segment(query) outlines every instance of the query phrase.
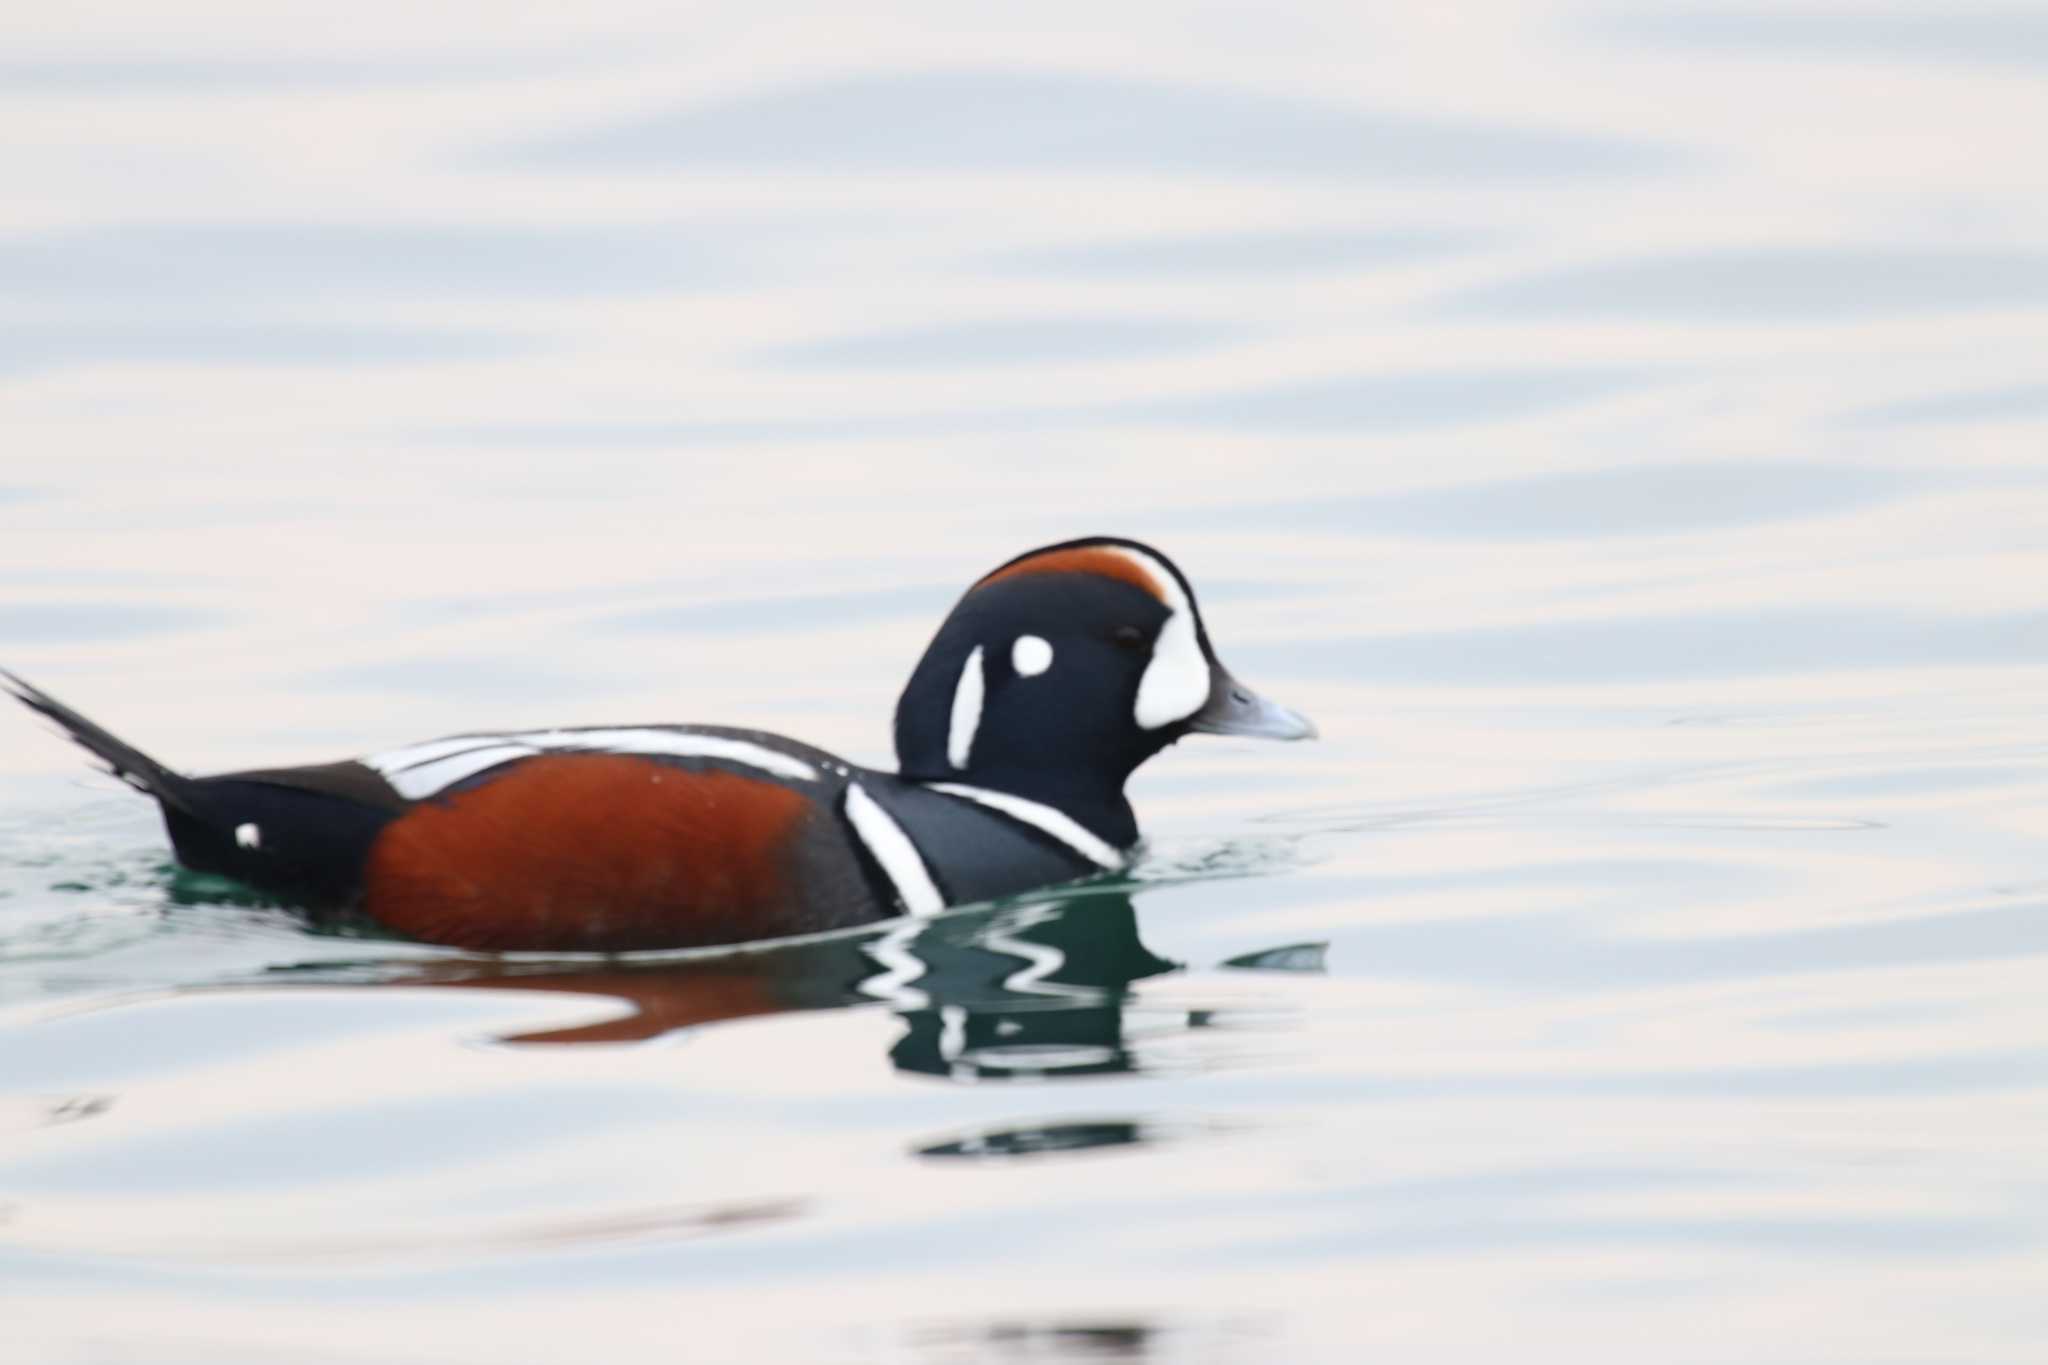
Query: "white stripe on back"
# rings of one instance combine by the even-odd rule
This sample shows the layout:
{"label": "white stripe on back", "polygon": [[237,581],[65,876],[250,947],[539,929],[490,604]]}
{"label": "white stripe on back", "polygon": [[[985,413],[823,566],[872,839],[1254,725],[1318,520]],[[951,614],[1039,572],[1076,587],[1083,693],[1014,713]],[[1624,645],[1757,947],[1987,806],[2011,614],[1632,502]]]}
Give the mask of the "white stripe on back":
{"label": "white stripe on back", "polygon": [[894,886],[907,914],[930,915],[944,908],[945,903],[915,845],[899,825],[857,782],[848,783],[844,808],[856,834]]}
{"label": "white stripe on back", "polygon": [[502,742],[504,736],[468,735],[421,743],[371,756],[361,761],[384,772],[423,765],[436,759]]}
{"label": "white stripe on back", "polygon": [[929,783],[929,789],[964,798],[1000,812],[1047,833],[1105,869],[1120,870],[1128,864],[1126,855],[1056,808],[1010,794],[958,783]]}
{"label": "white stripe on back", "polygon": [[816,781],[818,771],[806,761],[753,742],[726,737],[643,727],[639,729],[557,730],[515,735],[506,738],[551,751],[582,750],[632,754],[652,754],[720,759],[749,766],[792,780]]}
{"label": "white stripe on back", "polygon": [[405,798],[416,800],[430,796],[466,778],[501,764],[534,754],[538,751],[522,744],[496,743],[474,748],[396,771],[383,770],[387,780]]}
{"label": "white stripe on back", "polygon": [[583,752],[656,755],[721,760],[753,768],[787,780],[816,781],[820,775],[810,763],[754,742],[728,737],[650,728],[559,730],[468,736],[439,740],[369,756],[361,761],[381,774],[404,798],[420,800],[489,768],[520,758],[548,752]]}

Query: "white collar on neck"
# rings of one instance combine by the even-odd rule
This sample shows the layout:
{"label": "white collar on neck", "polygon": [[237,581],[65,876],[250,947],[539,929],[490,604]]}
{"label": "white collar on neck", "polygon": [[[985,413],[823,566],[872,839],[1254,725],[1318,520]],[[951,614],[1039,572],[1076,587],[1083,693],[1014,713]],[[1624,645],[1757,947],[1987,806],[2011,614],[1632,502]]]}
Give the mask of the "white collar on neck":
{"label": "white collar on neck", "polygon": [[1121,870],[1129,864],[1128,856],[1056,808],[1018,796],[960,783],[927,783],[929,789],[966,799],[999,812],[1048,834],[1104,869]]}

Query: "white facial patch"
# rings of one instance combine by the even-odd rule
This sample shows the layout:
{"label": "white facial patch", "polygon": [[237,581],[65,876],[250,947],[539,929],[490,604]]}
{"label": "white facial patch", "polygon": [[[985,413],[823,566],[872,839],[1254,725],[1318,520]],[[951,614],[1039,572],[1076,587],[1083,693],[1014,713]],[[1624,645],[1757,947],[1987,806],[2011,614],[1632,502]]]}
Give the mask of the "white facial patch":
{"label": "white facial patch", "polygon": [[1018,637],[1012,646],[1011,661],[1014,670],[1019,677],[1033,677],[1043,673],[1050,667],[1054,656],[1053,649],[1049,642],[1041,637],[1026,634]]}
{"label": "white facial patch", "polygon": [[1210,667],[1200,648],[1194,607],[1172,573],[1150,555],[1127,547],[1104,547],[1138,564],[1153,580],[1170,615],[1154,643],[1152,659],[1142,677],[1133,712],[1138,726],[1153,730],[1185,719],[1201,708],[1208,698],[1211,682]]}
{"label": "white facial patch", "polygon": [[947,751],[949,761],[954,768],[964,770],[968,765],[983,708],[985,685],[982,647],[976,646],[969,654],[956,687],[951,709]]}
{"label": "white facial patch", "polygon": [[238,824],[233,832],[237,846],[244,849],[257,849],[261,847],[261,832],[259,826],[252,822]]}

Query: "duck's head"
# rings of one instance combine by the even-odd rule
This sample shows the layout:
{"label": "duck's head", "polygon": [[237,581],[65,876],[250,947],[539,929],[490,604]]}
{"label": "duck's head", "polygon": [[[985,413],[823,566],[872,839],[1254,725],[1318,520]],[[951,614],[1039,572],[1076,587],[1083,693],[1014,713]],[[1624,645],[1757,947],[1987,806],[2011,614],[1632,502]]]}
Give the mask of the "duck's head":
{"label": "duck's head", "polygon": [[969,588],[940,627],[900,698],[895,719],[896,749],[904,777],[962,783],[1018,794],[1074,810],[1119,794],[1126,777],[1149,757],[1191,732],[1298,740],[1316,735],[1314,724],[1292,709],[1265,700],[1234,678],[1217,659],[1188,581],[1163,554],[1135,541],[1093,536],[1035,549],[996,568]]}

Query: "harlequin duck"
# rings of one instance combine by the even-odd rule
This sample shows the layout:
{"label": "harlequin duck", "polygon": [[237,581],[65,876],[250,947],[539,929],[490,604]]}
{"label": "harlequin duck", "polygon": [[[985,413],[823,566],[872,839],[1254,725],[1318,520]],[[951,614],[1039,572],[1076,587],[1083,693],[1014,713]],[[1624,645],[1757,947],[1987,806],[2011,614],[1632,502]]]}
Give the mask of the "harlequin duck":
{"label": "harlequin duck", "polygon": [[1191,731],[1299,740],[1316,734],[1306,717],[1254,695],[1217,662],[1187,580],[1162,554],[1134,541],[1098,536],[1047,546],[1014,558],[977,581],[959,600],[918,663],[895,711],[896,774],[864,769],[779,735],[716,726],[658,725],[465,734],[335,763],[192,777],[173,772],[30,684],[4,673],[15,695],[161,806],[178,860],[307,908],[346,908],[406,937],[475,949],[607,952],[729,943],[844,927],[1014,893],[1125,866],[1139,836],[1123,783],[1147,759]]}

